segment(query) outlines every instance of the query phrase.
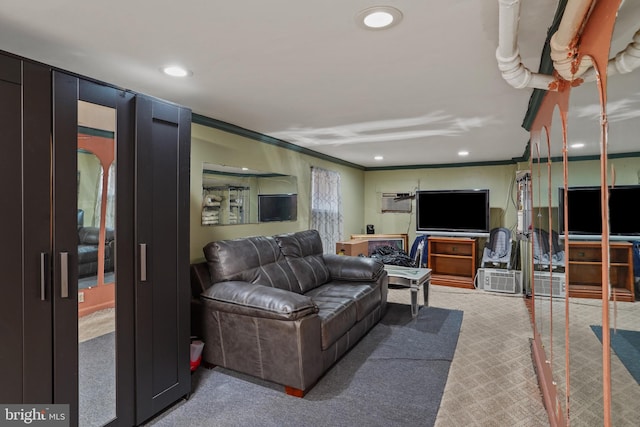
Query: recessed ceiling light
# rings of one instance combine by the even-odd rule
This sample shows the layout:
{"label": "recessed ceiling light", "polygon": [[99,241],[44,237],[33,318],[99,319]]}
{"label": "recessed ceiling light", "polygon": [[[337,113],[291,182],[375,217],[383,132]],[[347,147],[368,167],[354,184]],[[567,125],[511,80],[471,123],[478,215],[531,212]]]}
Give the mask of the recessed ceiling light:
{"label": "recessed ceiling light", "polygon": [[167,66],[162,69],[163,72],[168,75],[174,77],[185,77],[191,75],[192,73],[184,68],[179,66]]}
{"label": "recessed ceiling light", "polygon": [[388,6],[376,6],[365,9],[358,13],[357,18],[357,22],[366,29],[372,29],[374,30],[388,28],[399,23],[401,20],[403,15],[398,9]]}
{"label": "recessed ceiling light", "polygon": [[583,143],[575,143],[570,145],[571,148],[582,148],[586,145]]}
{"label": "recessed ceiling light", "polygon": [[376,155],[374,158],[374,160],[381,161],[379,160],[383,160],[383,156],[379,155]]}
{"label": "recessed ceiling light", "polygon": [[247,171],[249,169],[247,167],[243,167],[241,168],[243,171]]}
{"label": "recessed ceiling light", "polygon": [[462,150],[464,151],[459,151],[458,154],[460,156],[465,156],[469,155],[469,152],[467,151]]}

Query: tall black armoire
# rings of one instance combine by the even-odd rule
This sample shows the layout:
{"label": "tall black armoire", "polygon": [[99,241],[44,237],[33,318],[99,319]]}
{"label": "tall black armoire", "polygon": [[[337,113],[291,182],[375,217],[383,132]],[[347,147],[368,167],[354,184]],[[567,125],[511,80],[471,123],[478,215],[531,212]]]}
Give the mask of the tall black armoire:
{"label": "tall black armoire", "polygon": [[[3,202],[0,211],[0,263],[2,296],[0,302],[0,402],[7,404],[70,404],[71,425],[138,425],[190,393],[189,348],[189,172],[191,112],[184,107],[105,84],[0,52],[0,193]],[[84,326],[89,318],[106,313],[107,330],[86,336]]]}

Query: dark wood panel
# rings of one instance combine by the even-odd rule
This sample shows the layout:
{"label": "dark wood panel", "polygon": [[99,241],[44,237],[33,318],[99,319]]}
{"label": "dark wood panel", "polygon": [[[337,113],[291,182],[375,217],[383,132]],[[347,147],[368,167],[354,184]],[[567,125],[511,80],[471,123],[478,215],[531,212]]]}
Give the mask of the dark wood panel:
{"label": "dark wood panel", "polygon": [[[53,120],[54,125],[53,144],[53,180],[53,216],[54,220],[53,235],[53,282],[54,380],[54,403],[70,403],[70,416],[73,426],[78,421],[78,323],[77,290],[77,144],[78,122],[77,118],[78,78],[54,71],[53,76],[54,99]],[[68,297],[62,297],[62,277],[64,273],[68,274]],[[61,253],[68,253],[68,269],[63,272],[61,264]]]}
{"label": "dark wood panel", "polygon": [[0,54],[0,127],[2,131],[3,153],[0,159],[0,188],[4,209],[0,210],[0,231],[4,241],[0,248],[0,268],[3,274],[2,283],[3,293],[0,302],[0,375],[2,382],[0,389],[0,401],[10,403],[50,402],[52,398],[51,333],[51,304],[47,265],[45,265],[45,295],[41,295],[41,253],[47,262],[51,250],[50,229],[50,134],[51,124],[50,71],[47,67]]}
{"label": "dark wood panel", "polygon": [[[51,132],[52,124],[51,71],[49,67],[24,61],[23,76],[24,127],[23,131],[24,145],[23,153],[25,165],[23,186],[24,196],[24,308],[26,312],[24,330],[24,359],[25,381],[24,402],[51,402],[53,385],[52,362],[52,290],[50,268],[52,244],[51,239]],[[43,302],[40,293],[40,254],[46,254],[45,283],[45,297]]]}
{"label": "dark wood panel", "polygon": [[6,55],[0,53],[0,80],[2,80],[9,83],[13,83],[18,85],[22,85],[22,74],[21,69],[22,65],[22,61],[16,58]]}
{"label": "dark wood panel", "polygon": [[115,249],[116,295],[116,319],[118,327],[116,337],[117,353],[116,414],[119,425],[135,425],[135,406],[131,403],[135,401],[135,354],[134,349],[135,299],[134,200],[135,164],[134,160],[135,122],[135,96],[131,93],[118,90],[117,103],[116,195],[116,245]]}
{"label": "dark wood panel", "polygon": [[189,220],[188,199],[190,124],[190,111],[177,106],[139,95],[136,102],[137,119],[136,154],[137,175],[136,184],[136,244],[146,246],[146,280],[140,280],[143,265],[137,265],[136,306],[136,341],[137,423],[142,422],[190,392],[189,355],[189,323],[188,226]]}
{"label": "dark wood panel", "polygon": [[[23,391],[22,376],[22,358],[23,354],[22,341],[23,334],[22,325],[22,252],[23,246],[22,231],[22,157],[21,120],[22,110],[20,85],[0,80],[0,129],[2,129],[2,156],[0,156],[0,192],[4,208],[0,210],[0,232],[2,236],[2,245],[0,245],[0,268],[2,272],[2,298],[0,298],[0,339],[2,343],[0,347],[0,376],[2,383],[0,390],[0,402],[13,403],[21,403]],[[20,66],[20,62],[14,60],[8,65],[8,59],[0,55],[0,69],[5,69],[7,65]]]}

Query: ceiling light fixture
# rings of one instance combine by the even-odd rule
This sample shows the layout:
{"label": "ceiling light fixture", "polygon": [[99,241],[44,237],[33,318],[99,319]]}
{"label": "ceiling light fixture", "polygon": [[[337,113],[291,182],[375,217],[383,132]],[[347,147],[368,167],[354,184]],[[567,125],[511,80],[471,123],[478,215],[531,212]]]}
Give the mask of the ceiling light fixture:
{"label": "ceiling light fixture", "polygon": [[460,156],[465,156],[469,155],[469,152],[467,151],[462,150],[464,151],[459,151],[458,154]]}
{"label": "ceiling light fixture", "polygon": [[399,23],[403,16],[399,10],[393,7],[387,6],[374,6],[360,11],[357,15],[357,23],[367,29],[377,30],[380,29],[386,29]]}
{"label": "ceiling light fixture", "polygon": [[571,144],[570,147],[573,148],[577,149],[580,148],[582,148],[586,145],[583,143],[573,143],[575,144]]}
{"label": "ceiling light fixture", "polygon": [[383,160],[383,156],[379,155],[376,155],[374,158],[374,160],[380,161]]}
{"label": "ceiling light fixture", "polygon": [[184,68],[179,66],[167,66],[162,69],[163,72],[168,75],[174,77],[184,77],[192,75],[192,73]]}

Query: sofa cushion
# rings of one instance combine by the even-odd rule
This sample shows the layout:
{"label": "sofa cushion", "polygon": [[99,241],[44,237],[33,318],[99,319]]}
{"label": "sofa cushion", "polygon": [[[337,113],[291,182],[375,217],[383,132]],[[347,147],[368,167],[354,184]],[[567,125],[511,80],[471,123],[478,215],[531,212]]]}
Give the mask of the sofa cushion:
{"label": "sofa cushion", "polygon": [[351,299],[354,301],[356,312],[356,321],[362,320],[373,310],[381,304],[381,293],[376,283],[356,283],[344,281],[333,281],[329,283],[312,290],[304,295],[311,297],[314,302],[326,299],[342,298]]}
{"label": "sofa cushion", "polygon": [[207,244],[203,249],[210,273],[212,283],[227,281],[243,281],[255,284],[278,288],[298,293],[303,293],[294,274],[273,237],[258,236],[252,237],[218,241]]}
{"label": "sofa cushion", "polygon": [[324,261],[322,243],[319,234],[316,229],[278,235],[275,238],[281,249],[281,250],[296,277],[303,294],[331,280],[331,275]]}
{"label": "sofa cushion", "polygon": [[313,302],[319,309],[317,314],[321,320],[321,334],[322,350],[325,350],[335,343],[336,341],[351,329],[356,322],[356,318],[357,312],[353,298],[349,297],[343,297],[326,294],[312,297]]}

